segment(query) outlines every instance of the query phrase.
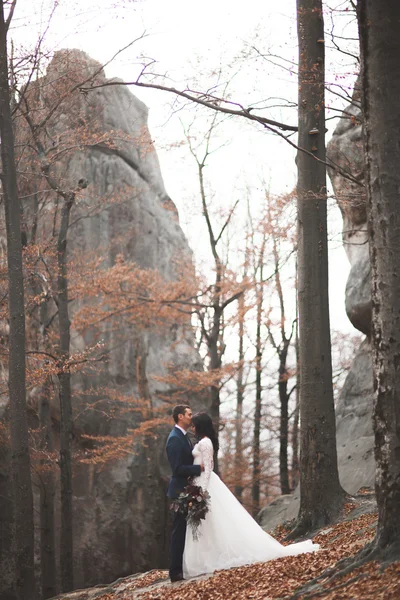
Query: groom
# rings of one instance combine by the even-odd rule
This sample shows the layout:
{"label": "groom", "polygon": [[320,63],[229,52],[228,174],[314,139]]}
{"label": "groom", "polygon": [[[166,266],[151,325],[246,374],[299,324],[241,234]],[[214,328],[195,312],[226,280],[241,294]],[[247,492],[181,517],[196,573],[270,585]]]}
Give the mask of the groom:
{"label": "groom", "polygon": [[[169,435],[166,446],[166,450],[168,459],[172,472],[167,495],[171,500],[176,499],[188,483],[188,478],[192,476],[199,476],[204,469],[204,465],[193,465],[192,444],[187,435],[187,431],[192,423],[192,412],[189,406],[185,405],[179,405],[174,407],[172,414],[175,424]],[[182,564],[186,532],[186,518],[179,512],[175,512],[174,516],[171,543],[171,561],[169,573],[171,582],[179,581],[183,579]]]}

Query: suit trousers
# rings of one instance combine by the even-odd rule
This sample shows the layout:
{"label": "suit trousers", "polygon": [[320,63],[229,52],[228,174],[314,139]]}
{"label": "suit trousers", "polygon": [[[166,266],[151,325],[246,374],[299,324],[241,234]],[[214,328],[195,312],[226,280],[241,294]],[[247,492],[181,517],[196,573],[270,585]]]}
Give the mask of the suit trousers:
{"label": "suit trousers", "polygon": [[171,540],[171,560],[169,573],[170,577],[174,577],[182,573],[182,565],[186,533],[186,527],[187,525],[185,517],[179,512],[175,512],[174,515]]}

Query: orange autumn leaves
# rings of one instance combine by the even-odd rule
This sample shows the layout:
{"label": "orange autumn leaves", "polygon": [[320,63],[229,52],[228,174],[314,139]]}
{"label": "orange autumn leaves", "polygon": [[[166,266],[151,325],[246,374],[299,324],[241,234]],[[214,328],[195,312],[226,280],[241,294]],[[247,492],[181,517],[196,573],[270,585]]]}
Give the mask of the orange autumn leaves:
{"label": "orange autumn leaves", "polygon": [[123,319],[125,323],[134,325],[140,329],[168,327],[175,323],[188,323],[191,313],[195,310],[197,290],[196,280],[190,272],[191,268],[184,265],[176,281],[167,281],[159,271],[152,269],[143,269],[131,261],[125,261],[122,255],[118,255],[114,265],[106,269],[100,267],[89,273],[84,273],[83,277],[78,277],[73,286],[75,293],[85,298],[85,305],[79,308],[74,315],[73,326],[78,331],[82,331],[90,326],[94,327],[98,326],[107,319]]}

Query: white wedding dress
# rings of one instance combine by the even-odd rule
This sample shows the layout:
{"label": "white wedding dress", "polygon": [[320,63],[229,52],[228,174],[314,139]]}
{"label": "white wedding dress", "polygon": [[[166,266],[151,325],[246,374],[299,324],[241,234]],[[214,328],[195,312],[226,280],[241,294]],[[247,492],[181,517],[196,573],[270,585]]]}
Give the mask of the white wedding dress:
{"label": "white wedding dress", "polygon": [[184,553],[183,558],[183,574],[185,578],[192,577],[205,573],[210,573],[214,571],[259,562],[263,562],[281,557],[316,551],[319,547],[310,540],[290,545],[285,547],[262,529],[213,471],[213,446],[211,440],[205,437],[193,448],[194,464],[204,464],[204,472],[198,477],[194,478],[193,483],[207,489],[210,495],[209,511],[200,526],[198,540],[194,540],[190,526],[187,527]]}

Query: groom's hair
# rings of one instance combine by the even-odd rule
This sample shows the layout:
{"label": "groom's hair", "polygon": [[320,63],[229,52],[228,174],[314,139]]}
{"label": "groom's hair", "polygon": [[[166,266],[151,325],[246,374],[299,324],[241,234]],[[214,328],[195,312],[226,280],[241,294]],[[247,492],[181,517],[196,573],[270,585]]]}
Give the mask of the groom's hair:
{"label": "groom's hair", "polygon": [[179,414],[183,414],[184,415],[186,409],[190,409],[190,406],[186,405],[178,405],[173,408],[172,415],[175,423],[178,423],[178,416]]}

